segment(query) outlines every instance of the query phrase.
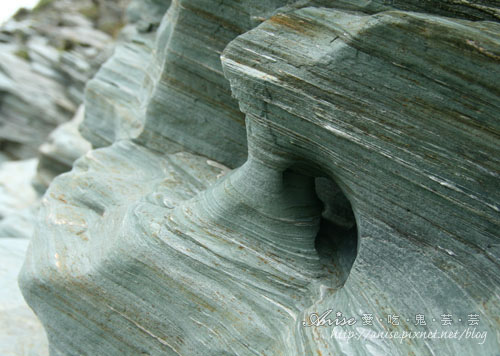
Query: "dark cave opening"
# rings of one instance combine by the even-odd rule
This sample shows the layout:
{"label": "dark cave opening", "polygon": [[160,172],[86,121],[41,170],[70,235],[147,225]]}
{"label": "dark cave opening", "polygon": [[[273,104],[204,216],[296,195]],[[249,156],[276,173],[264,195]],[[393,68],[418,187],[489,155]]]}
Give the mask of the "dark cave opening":
{"label": "dark cave opening", "polygon": [[325,273],[333,282],[335,287],[339,287],[343,286],[348,277],[357,255],[358,245],[358,234],[355,216],[351,205],[348,199],[340,187],[333,180],[323,177],[315,178],[315,186],[316,194],[323,204],[323,208],[320,226],[315,242],[315,247],[320,259],[320,262]]}

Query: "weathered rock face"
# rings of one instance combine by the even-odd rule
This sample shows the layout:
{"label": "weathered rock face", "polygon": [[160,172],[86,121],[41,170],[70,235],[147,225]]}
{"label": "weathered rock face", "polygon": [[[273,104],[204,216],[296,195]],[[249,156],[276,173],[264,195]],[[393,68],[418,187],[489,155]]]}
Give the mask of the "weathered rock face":
{"label": "weathered rock face", "polygon": [[[66,124],[82,101],[84,85],[112,52],[115,33],[123,24],[125,1],[88,1],[44,0],[32,11],[22,10],[12,19],[0,27],[0,356],[48,355],[47,339],[40,323],[23,299],[17,284],[17,278],[31,236],[40,198],[39,192],[44,190],[54,176],[71,168],[73,161],[91,147],[77,132],[77,127]],[[50,141],[43,144],[39,163],[37,159],[39,146],[56,126]],[[32,181],[37,173],[38,166],[37,192],[32,186]]]}
{"label": "weathered rock face", "polygon": [[[101,70],[86,92],[87,114],[81,130],[95,146],[113,145],[92,151],[79,159],[70,173],[57,177],[46,193],[38,225],[20,279],[24,295],[45,325],[53,355],[83,354],[204,355],[496,355],[499,348],[500,277],[498,233],[500,229],[498,139],[500,26],[493,21],[499,13],[492,2],[459,4],[448,2],[396,2],[391,7],[381,2],[329,2],[336,9],[317,8],[322,2],[306,2],[222,1],[218,4],[189,0],[173,1],[159,25],[156,11],[170,2],[133,3],[131,14],[142,24],[129,32],[130,39]],[[379,332],[469,332],[467,319],[478,318],[476,338],[369,337]],[[349,327],[310,326],[315,316],[331,309],[358,321]],[[358,333],[361,338],[347,339],[338,331]],[[441,325],[442,317],[451,314],[453,326]],[[141,6],[158,6],[154,12],[140,11]],[[363,314],[372,314],[373,322],[360,321]]]}
{"label": "weathered rock face", "polygon": [[[428,15],[394,11],[369,16],[309,8],[286,15],[278,15],[232,42],[223,55],[223,63],[234,93],[246,115],[252,158],[277,168],[304,161],[307,165],[296,169],[303,174],[312,174],[311,165],[339,183],[352,205],[356,218],[359,238],[357,259],[343,289],[329,291],[304,311],[305,315],[333,308],[351,316],[378,310],[386,314],[403,316],[399,326],[390,325],[390,331],[416,330],[415,315],[422,314],[428,318],[425,330],[448,330],[439,323],[443,313],[450,313],[465,321],[472,312],[481,316],[481,328],[492,337],[480,345],[475,341],[440,340],[429,345],[425,339],[402,344],[394,340],[372,340],[353,342],[331,337],[331,328],[304,328],[297,336],[305,354],[330,353],[398,355],[402,354],[495,355],[498,349],[498,316],[499,258],[498,241],[500,196],[498,190],[498,118],[499,92],[494,84],[498,78],[500,28],[497,23],[456,21]],[[385,322],[352,329],[359,332],[364,328],[382,332],[388,326]],[[498,77],[491,82],[494,71]]]}
{"label": "weathered rock face", "polygon": [[370,13],[393,9],[418,10],[462,18],[488,20],[499,19],[500,15],[492,0],[481,5],[473,2],[459,5],[440,1],[435,2],[399,1],[389,6],[383,1],[336,1],[326,0],[304,1],[277,0],[264,2],[248,1],[236,4],[232,1],[223,1],[218,4],[202,1],[177,1],[170,7],[157,36],[156,31],[162,14],[171,2],[166,0],[150,0],[143,6],[141,1],[133,3],[129,9],[129,16],[132,21],[141,21],[141,26],[136,26],[132,40],[119,47],[115,55],[89,84],[87,90],[87,115],[81,129],[84,136],[95,147],[104,147],[119,139],[137,138],[142,145],[158,150],[169,150],[177,144],[217,160],[231,167],[241,166],[246,156],[246,146],[244,120],[222,74],[219,58],[221,52],[227,43],[236,36],[252,28],[272,14],[278,7],[283,6],[280,11],[284,12],[312,5],[364,11]]}
{"label": "weathered rock face", "polygon": [[28,239],[0,238],[0,350],[1,356],[28,356],[32,355],[43,356],[48,356],[48,343],[42,326],[31,309],[26,304],[20,291],[17,285],[17,277],[23,263],[29,242]]}
{"label": "weathered rock face", "polygon": [[136,136],[142,127],[141,123],[149,96],[159,72],[156,63],[152,63],[156,32],[160,21],[169,5],[170,1],[149,1],[145,2],[137,0],[132,2],[128,10],[129,25],[123,30],[123,36],[130,39],[117,47],[114,55],[100,70],[94,79],[89,82],[86,91],[86,118],[80,129],[83,136],[96,148],[108,145],[116,139],[121,139]]}
{"label": "weathered rock face", "polygon": [[31,160],[17,161],[13,162],[7,161],[0,163],[0,238],[9,237],[16,237],[29,238],[33,233],[33,227],[35,219],[35,213],[39,197],[31,183],[36,173],[37,159],[29,159]]}
{"label": "weathered rock face", "polygon": [[[39,193],[43,193],[53,178],[59,174],[70,170],[74,160],[90,149],[90,144],[83,139],[76,128],[83,119],[83,112],[78,116],[76,110],[83,101],[84,86],[113,51],[115,34],[123,25],[126,1],[81,1],[55,0],[41,2],[32,11],[22,10],[0,28],[0,154],[4,160],[22,160],[2,167],[3,175],[13,182],[29,183],[36,175],[29,169],[19,170],[15,167],[38,165],[32,159],[38,156],[39,161],[34,185]],[[3,209],[0,218],[0,236],[29,237],[32,226],[33,209],[7,210]],[[8,200],[32,191],[29,186],[21,185],[22,189],[12,192],[0,192],[0,200]],[[73,125],[66,123],[76,114]],[[36,196],[30,202],[36,205]]]}
{"label": "weathered rock face", "polygon": [[0,137],[2,144],[2,151],[11,159],[22,159],[35,157],[38,147],[44,140],[50,131],[58,125],[68,120],[71,116],[76,107],[65,94],[65,90],[63,85],[33,71],[28,63],[15,55],[14,51],[3,50],[0,52],[1,60],[0,79],[1,83],[0,94],[0,104],[1,116]]}
{"label": "weathered rock face", "polygon": [[37,169],[37,174],[32,183],[35,188],[42,194],[57,175],[70,171],[73,165],[74,161],[83,155],[91,149],[90,143],[83,138],[78,130],[78,127],[84,119],[84,107],[82,104],[72,120],[57,127],[49,136],[47,141],[39,147],[39,161]]}
{"label": "weathered rock face", "polygon": [[244,118],[231,94],[227,81],[223,75],[219,57],[226,44],[238,35],[252,28],[272,14],[275,9],[293,1],[276,0],[272,1],[246,1],[239,3],[232,1],[222,1],[217,4],[205,1],[174,1],[165,15],[156,35],[152,31],[157,28],[161,6],[167,8],[171,1],[150,1],[157,20],[146,12],[150,7],[145,8],[147,18],[152,18],[148,26],[135,35],[132,41],[119,48],[116,54],[89,84],[87,90],[87,115],[81,129],[84,136],[96,147],[107,146],[115,140],[131,138],[136,139],[144,145],[157,150],[167,150],[187,148],[233,167],[241,165],[246,157],[246,141]]}
{"label": "weathered rock face", "polygon": [[83,99],[84,86],[106,59],[112,54],[114,41],[112,36],[120,29],[124,20],[124,9],[126,1],[103,1],[95,2],[90,0],[80,1],[57,0],[53,1],[43,1],[32,11],[23,10],[1,27],[0,44],[0,135],[1,149],[13,159],[35,158],[38,147],[55,127],[71,119]]}

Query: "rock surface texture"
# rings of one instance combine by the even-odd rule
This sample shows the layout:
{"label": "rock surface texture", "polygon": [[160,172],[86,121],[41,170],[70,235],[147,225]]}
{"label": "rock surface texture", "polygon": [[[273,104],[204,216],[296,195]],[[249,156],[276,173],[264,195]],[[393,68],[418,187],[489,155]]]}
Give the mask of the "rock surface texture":
{"label": "rock surface texture", "polygon": [[[17,276],[22,265],[34,224],[40,199],[40,192],[45,190],[55,175],[70,170],[74,160],[90,149],[90,144],[82,139],[77,130],[78,121],[72,126],[66,124],[83,100],[84,86],[113,51],[116,31],[123,26],[125,1],[97,0],[43,0],[31,11],[22,9],[11,19],[0,26],[0,356],[42,356],[48,354],[48,345],[45,333],[39,321],[24,300],[17,284]],[[42,146],[41,161],[37,159],[39,146],[58,125],[62,125],[51,136],[51,140]],[[38,167],[37,192],[31,183],[37,174]]]}
{"label": "rock surface texture", "polygon": [[78,127],[84,119],[84,114],[85,110],[82,104],[72,120],[57,127],[49,136],[47,141],[39,147],[39,159],[37,169],[37,173],[32,182],[33,186],[41,193],[45,191],[51,182],[57,175],[70,171],[73,165],[74,161],[83,155],[91,149],[90,143],[83,138],[79,132]]}
{"label": "rock surface texture", "polygon": [[30,238],[33,233],[33,228],[39,197],[32,185],[32,181],[36,173],[37,160],[35,159],[20,161],[7,161],[0,163],[0,238],[12,237]]}
{"label": "rock surface texture", "polygon": [[59,125],[71,119],[82,102],[85,83],[93,77],[101,65],[113,52],[114,36],[124,23],[124,8],[127,1],[93,0],[43,0],[31,11],[22,9],[15,16],[0,27],[0,149],[12,159],[22,159],[35,157],[39,146],[44,142],[50,132]]}
{"label": "rock surface texture", "polygon": [[[500,39],[499,10],[493,1],[313,1],[152,1],[131,3],[130,13],[140,25],[125,34],[129,38],[88,86],[82,134],[97,148],[76,161],[73,170],[56,178],[44,196],[38,223],[20,278],[23,294],[46,328],[52,355],[430,355],[498,355],[500,344],[500,262],[499,125]],[[374,337],[377,333],[455,332],[476,333],[476,338]],[[358,321],[351,326],[312,326],[317,315],[330,311]],[[348,339],[339,331],[358,333],[364,337]],[[451,315],[453,325],[442,325],[443,315]],[[371,324],[360,317],[372,314]]]}
{"label": "rock surface texture", "polygon": [[[88,80],[93,76],[104,61],[112,54],[118,30],[122,28],[125,20],[125,8],[128,1],[90,0],[81,1],[67,0],[43,0],[32,10],[21,9],[15,16],[0,27],[0,161],[14,161],[2,167],[2,173],[10,182],[3,183],[13,185],[33,179],[34,175],[31,170],[15,168],[32,165],[23,163],[39,157],[38,172],[34,185],[39,193],[43,193],[55,176],[70,170],[73,162],[92,147],[78,133],[78,126],[83,119],[83,110],[76,110],[83,103],[84,88]],[[19,234],[14,230],[30,230],[31,221],[20,219],[17,212],[0,211],[0,236],[27,237],[25,233]],[[4,194],[0,191],[0,200],[22,197],[33,190],[24,184],[22,189]],[[12,235],[4,228],[7,223]],[[73,124],[67,123],[73,117]]]}
{"label": "rock surface texture", "polygon": [[0,354],[3,356],[48,356],[48,345],[44,330],[41,324],[24,300],[22,295],[17,285],[17,277],[23,263],[27,248],[30,240],[15,238],[0,238],[0,348]]}

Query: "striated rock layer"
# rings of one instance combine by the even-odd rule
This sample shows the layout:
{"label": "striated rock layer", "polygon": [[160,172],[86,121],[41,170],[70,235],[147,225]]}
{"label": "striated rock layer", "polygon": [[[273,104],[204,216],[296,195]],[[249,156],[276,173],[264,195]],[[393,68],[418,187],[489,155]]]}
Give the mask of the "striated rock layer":
{"label": "striated rock layer", "polygon": [[[222,1],[216,4],[187,0],[173,1],[154,34],[157,19],[144,9],[145,32],[132,33],[131,39],[100,72],[87,91],[87,114],[81,130],[96,146],[111,146],[91,151],[77,161],[72,171],[56,178],[44,197],[39,222],[20,279],[24,295],[45,326],[52,355],[419,355],[496,355],[499,346],[499,191],[498,135],[500,28],[494,21],[499,11],[490,2],[459,4],[443,1],[437,10],[431,6],[437,2],[399,1],[391,7],[380,2],[332,2],[327,5],[338,9],[317,8],[322,2]],[[486,334],[482,339],[368,337],[348,339],[335,335],[339,330],[360,333],[467,330],[470,314],[479,321],[475,331]],[[359,320],[349,327],[309,326],[314,316],[330,310]],[[440,323],[443,314],[453,315],[452,327]],[[360,321],[362,314],[372,314],[372,324]],[[416,315],[424,315],[427,323],[418,325]],[[151,2],[147,6],[168,6],[169,2]],[[396,314],[398,323],[386,321]],[[426,10],[430,15],[406,10]]]}
{"label": "striated rock layer", "polygon": [[[474,23],[404,12],[386,12],[371,16],[327,10],[306,9],[287,15],[277,15],[261,26],[236,39],[225,51],[223,63],[234,93],[246,115],[252,154],[268,166],[277,168],[303,162],[305,166],[297,169],[304,174],[312,173],[311,165],[340,184],[352,205],[358,228],[358,253],[350,275],[343,288],[324,296],[307,309],[306,314],[334,308],[350,316],[370,311],[403,317],[399,326],[376,323],[371,328],[378,331],[420,330],[414,324],[416,314],[429,317],[424,330],[447,330],[439,321],[443,313],[451,313],[456,319],[466,320],[471,312],[480,315],[481,327],[489,336],[482,346],[472,340],[413,340],[407,344],[396,340],[370,340],[354,342],[331,337],[329,328],[304,328],[299,338],[307,355],[318,349],[324,354],[385,354],[495,355],[497,349],[499,266],[498,233],[499,229],[498,124],[499,92],[494,84],[498,78],[499,26],[495,23]],[[371,327],[357,325],[356,331]]]}
{"label": "striated rock layer", "polygon": [[22,159],[35,157],[39,146],[44,142],[50,132],[57,126],[71,119],[83,99],[84,85],[96,72],[100,66],[113,52],[114,36],[123,24],[123,10],[127,1],[92,0],[54,0],[41,2],[31,11],[22,8],[15,16],[0,27],[0,150],[13,159]]}
{"label": "striated rock layer", "polygon": [[75,161],[91,149],[90,143],[83,138],[78,130],[78,126],[84,120],[84,107],[82,104],[72,120],[57,127],[49,136],[47,141],[39,147],[39,161],[37,169],[37,174],[34,178],[32,183],[35,188],[42,194],[57,175],[70,171]]}
{"label": "striated rock layer", "polygon": [[20,161],[7,161],[0,163],[0,238],[15,237],[30,238],[33,233],[33,228],[35,220],[35,214],[38,204],[39,196],[31,184],[31,182],[36,173],[37,160],[35,159]]}
{"label": "striated rock layer", "polygon": [[[186,149],[209,157],[232,167],[240,166],[246,158],[246,139],[244,117],[238,109],[237,102],[232,99],[228,83],[223,75],[219,57],[228,42],[256,25],[272,14],[275,9],[292,1],[283,0],[263,1],[221,1],[215,4],[207,1],[189,1],[173,1],[159,28],[152,19],[149,26],[134,37],[131,42],[118,49],[117,53],[88,85],[86,98],[87,104],[86,118],[81,127],[83,135],[96,147],[107,146],[115,140],[131,138],[136,139],[144,145],[157,150]],[[167,8],[171,1],[150,1],[157,17],[162,6]],[[154,31],[158,27],[155,38]]]}
{"label": "striated rock layer", "polygon": [[29,243],[29,239],[9,238],[5,238],[3,235],[0,239],[0,258],[2,262],[0,266],[0,354],[3,356],[28,356],[32,355],[41,356],[46,356],[49,354],[48,349],[48,344],[43,327],[33,312],[26,303],[17,284],[17,277],[22,266]]}

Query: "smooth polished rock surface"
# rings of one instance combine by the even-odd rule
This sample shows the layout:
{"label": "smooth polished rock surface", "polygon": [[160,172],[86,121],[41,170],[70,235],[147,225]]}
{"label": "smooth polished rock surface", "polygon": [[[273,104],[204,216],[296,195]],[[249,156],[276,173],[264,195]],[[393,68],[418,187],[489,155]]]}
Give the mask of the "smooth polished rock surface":
{"label": "smooth polished rock surface", "polygon": [[[122,352],[131,354],[172,352],[163,334],[174,332],[170,305],[188,300],[177,292],[169,297],[160,290],[177,290],[177,281],[171,286],[157,280],[155,276],[173,274],[180,266],[174,257],[180,253],[199,249],[194,241],[185,247],[181,241],[172,240],[173,246],[169,246],[160,234],[162,219],[181,201],[188,199],[212,183],[228,169],[204,158],[182,153],[166,156],[138,146],[130,142],[123,141],[108,148],[90,152],[76,163],[73,171],[56,178],[43,198],[39,229],[33,240],[26,262],[24,276],[21,281],[24,286],[25,295],[44,323],[49,339],[52,354],[116,354]],[[154,324],[161,323],[152,328],[148,325],[142,326],[130,316],[129,311],[146,320],[153,314]],[[148,271],[151,275],[144,280],[142,266],[150,265]],[[64,286],[76,282],[79,287],[63,292]],[[177,272],[188,277],[188,271],[181,268]],[[183,335],[180,340],[190,343],[189,337]],[[161,302],[156,298],[163,293],[166,299]],[[74,315],[83,323],[72,323]],[[146,288],[143,283],[148,281],[153,283]],[[146,309],[136,306],[135,300]],[[133,281],[122,282],[133,276]],[[122,257],[128,261],[122,266]],[[90,192],[84,187],[93,187]],[[151,231],[156,237],[151,240]],[[173,255],[169,258],[164,252]]]}
{"label": "smooth polished rock surface", "polygon": [[[252,28],[267,18],[279,7],[292,2],[285,0],[236,2],[228,0],[217,2],[186,0],[170,2],[156,0],[148,7],[142,5],[146,14],[155,9],[156,22],[152,22],[147,30],[138,31],[131,41],[120,47],[115,55],[88,85],[86,98],[87,108],[86,118],[81,127],[82,134],[96,147],[106,146],[116,140],[129,138],[136,139],[144,145],[157,150],[169,150],[175,147],[184,147],[195,153],[205,155],[229,166],[234,167],[242,164],[246,157],[246,138],[244,118],[231,94],[227,81],[223,75],[219,57],[226,44],[238,35]],[[168,10],[158,27],[162,7]]]}
{"label": "smooth polished rock surface", "polygon": [[222,73],[219,57],[226,44],[238,35],[256,26],[277,11],[286,12],[308,6],[330,7],[352,11],[362,11],[369,14],[395,9],[426,12],[446,16],[478,20],[500,21],[500,12],[494,1],[427,1],[407,0],[403,1],[365,0],[348,1],[338,0],[300,0],[246,1],[238,2],[227,0],[216,2],[189,0],[150,0],[146,3],[134,1],[129,8],[129,19],[132,25],[125,33],[132,39],[120,46],[111,60],[106,63],[87,87],[86,101],[87,105],[86,119],[81,126],[82,135],[96,147],[104,147],[119,139],[138,139],[141,144],[157,150],[169,150],[179,145],[195,153],[208,156],[233,168],[243,164],[247,155],[244,119]]}
{"label": "smooth polished rock surface", "polygon": [[86,104],[85,120],[80,126],[81,134],[96,148],[106,146],[112,143],[116,139],[124,139],[137,136],[142,128],[142,118],[147,105],[147,100],[158,75],[158,65],[153,61],[155,49],[155,39],[156,31],[163,16],[170,3],[170,0],[158,0],[140,1],[132,1],[127,11],[129,23],[124,29],[121,35],[123,42],[116,47],[114,55],[105,63],[86,87],[85,106]]}
{"label": "smooth polished rock surface", "polygon": [[[471,339],[410,340],[373,339],[357,342],[331,336],[332,328],[319,327],[303,328],[295,340],[300,347],[296,354],[400,355],[407,354],[472,355],[496,355],[499,348],[499,239],[500,223],[498,112],[500,98],[496,83],[499,79],[500,25],[492,22],[467,22],[414,13],[394,11],[368,16],[331,10],[308,8],[293,13],[278,15],[232,42],[221,58],[234,93],[247,117],[250,157],[278,170],[293,165],[300,173],[325,175],[338,182],[352,205],[357,224],[359,240],[356,260],[344,287],[326,294],[305,310],[306,314],[333,308],[349,315],[374,312],[402,317],[398,325],[387,325],[385,316],[371,326],[357,324],[352,330],[358,332],[448,331],[439,321],[446,312],[454,315],[454,328],[466,329],[468,316],[476,312],[481,320],[479,329],[488,335],[483,344]],[[427,326],[414,326],[417,314],[427,315]],[[300,329],[300,317],[295,325]]]}
{"label": "smooth polished rock surface", "polygon": [[[302,7],[320,2],[283,3],[222,1],[217,4],[193,1],[173,1],[155,33],[132,28],[130,41],[105,65],[85,95],[87,108],[96,102],[95,111],[85,118],[81,131],[97,146],[113,145],[91,151],[75,163],[74,170],[55,179],[44,198],[38,224],[20,279],[23,293],[46,327],[52,355],[84,354],[193,355],[496,355],[499,348],[499,195],[498,94],[499,24],[489,21],[470,22],[463,18],[494,20],[496,11],[491,2],[459,4],[444,1],[438,9],[419,1],[395,2],[391,8],[381,2],[331,2],[339,10]],[[370,332],[468,331],[470,315],[477,313],[479,338],[450,339],[369,337],[355,340],[338,337],[333,331]],[[312,314],[330,310],[358,320],[350,329],[308,325]],[[447,17],[393,10],[412,5]],[[443,314],[451,314],[455,323],[449,329],[440,323]],[[360,320],[365,313],[373,315],[372,326]],[[418,315],[425,315],[426,325],[416,325]],[[386,320],[395,314],[399,317],[397,325]],[[217,57],[225,46],[221,64]]]}
{"label": "smooth polished rock surface", "polygon": [[39,158],[36,175],[33,179],[33,186],[42,194],[47,188],[53,179],[60,174],[70,171],[75,160],[82,156],[91,149],[90,143],[83,138],[79,132],[78,127],[84,118],[84,107],[82,104],[72,120],[57,127],[49,136],[47,141],[39,147]]}

